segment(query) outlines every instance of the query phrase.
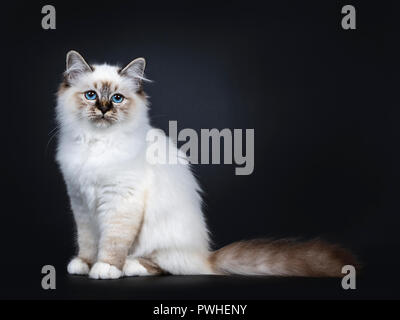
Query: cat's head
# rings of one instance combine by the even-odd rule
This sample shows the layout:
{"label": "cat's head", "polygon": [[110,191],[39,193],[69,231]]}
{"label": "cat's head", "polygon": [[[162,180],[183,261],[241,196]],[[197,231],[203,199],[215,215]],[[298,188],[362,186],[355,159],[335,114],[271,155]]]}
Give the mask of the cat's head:
{"label": "cat's head", "polygon": [[73,122],[87,125],[98,128],[107,128],[117,124],[126,123],[135,119],[145,112],[146,104],[146,96],[142,89],[142,82],[147,79],[144,78],[145,58],[138,58],[129,63],[126,67],[122,68],[105,64],[101,65],[89,65],[79,53],[75,51],[71,51],[67,53],[66,62],[66,70],[64,73],[64,80],[61,85],[58,94],[59,115],[64,122]]}

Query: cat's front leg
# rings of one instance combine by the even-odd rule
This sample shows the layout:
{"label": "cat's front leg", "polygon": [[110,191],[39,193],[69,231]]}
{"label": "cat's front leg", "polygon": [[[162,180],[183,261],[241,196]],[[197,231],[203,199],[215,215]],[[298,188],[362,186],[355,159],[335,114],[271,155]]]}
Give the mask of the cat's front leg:
{"label": "cat's front leg", "polygon": [[87,208],[83,205],[83,201],[78,197],[71,197],[71,206],[73,211],[77,232],[77,240],[78,250],[77,255],[68,263],[67,270],[69,274],[85,275],[89,273],[90,266],[95,262],[97,255],[97,244],[98,240],[94,224],[90,216]]}
{"label": "cat's front leg", "polygon": [[122,268],[125,262],[129,250],[139,231],[142,221],[144,210],[144,195],[139,195],[137,191],[135,195],[124,196],[120,195],[113,197],[112,201],[105,201],[99,209],[98,215],[98,219],[100,230],[100,237],[98,251],[98,259],[89,272],[89,277],[96,279],[115,279],[122,276]]}

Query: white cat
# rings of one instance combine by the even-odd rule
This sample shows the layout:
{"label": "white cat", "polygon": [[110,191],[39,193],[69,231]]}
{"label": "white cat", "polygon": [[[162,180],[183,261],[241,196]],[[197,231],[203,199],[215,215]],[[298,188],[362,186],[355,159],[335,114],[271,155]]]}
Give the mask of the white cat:
{"label": "white cat", "polygon": [[[151,128],[148,116],[147,98],[142,89],[144,78],[145,60],[141,58],[135,59],[123,69],[105,64],[91,66],[75,50],[67,53],[67,67],[58,93],[57,118],[60,128],[57,158],[66,183],[77,228],[78,253],[68,265],[68,273],[73,274],[89,274],[90,278],[101,279],[118,278],[122,276],[139,276],[165,273],[178,274],[241,274],[313,276],[341,276],[341,267],[346,264],[355,264],[353,257],[345,249],[317,240],[299,243],[288,240],[271,241],[265,240],[254,240],[235,243],[214,252],[210,251],[208,232],[202,211],[199,187],[188,164],[151,164],[146,161],[146,134]],[[184,154],[174,147],[178,157],[186,158]]]}

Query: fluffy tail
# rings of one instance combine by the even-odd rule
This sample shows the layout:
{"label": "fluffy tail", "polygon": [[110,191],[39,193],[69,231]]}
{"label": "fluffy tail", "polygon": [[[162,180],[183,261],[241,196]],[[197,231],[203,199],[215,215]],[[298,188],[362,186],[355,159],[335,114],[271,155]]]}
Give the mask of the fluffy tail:
{"label": "fluffy tail", "polygon": [[359,265],[355,257],[348,251],[336,245],[325,242],[317,239],[303,242],[297,242],[293,240],[273,240],[258,239],[233,243],[211,253],[209,260],[214,271],[218,274],[262,275],[289,276],[320,277],[342,277],[341,269],[345,265],[352,265],[357,268]]}

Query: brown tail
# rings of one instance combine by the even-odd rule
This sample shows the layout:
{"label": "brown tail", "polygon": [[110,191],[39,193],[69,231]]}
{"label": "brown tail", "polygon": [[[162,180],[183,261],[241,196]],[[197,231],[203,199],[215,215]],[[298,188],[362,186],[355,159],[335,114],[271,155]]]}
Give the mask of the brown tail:
{"label": "brown tail", "polygon": [[352,265],[357,268],[359,265],[355,257],[348,251],[337,245],[327,243],[319,239],[301,242],[287,239],[281,240],[275,240],[257,239],[232,243],[210,254],[209,260],[215,272],[219,274],[264,275],[289,276],[322,277],[341,277],[345,275],[341,273],[343,265]]}

